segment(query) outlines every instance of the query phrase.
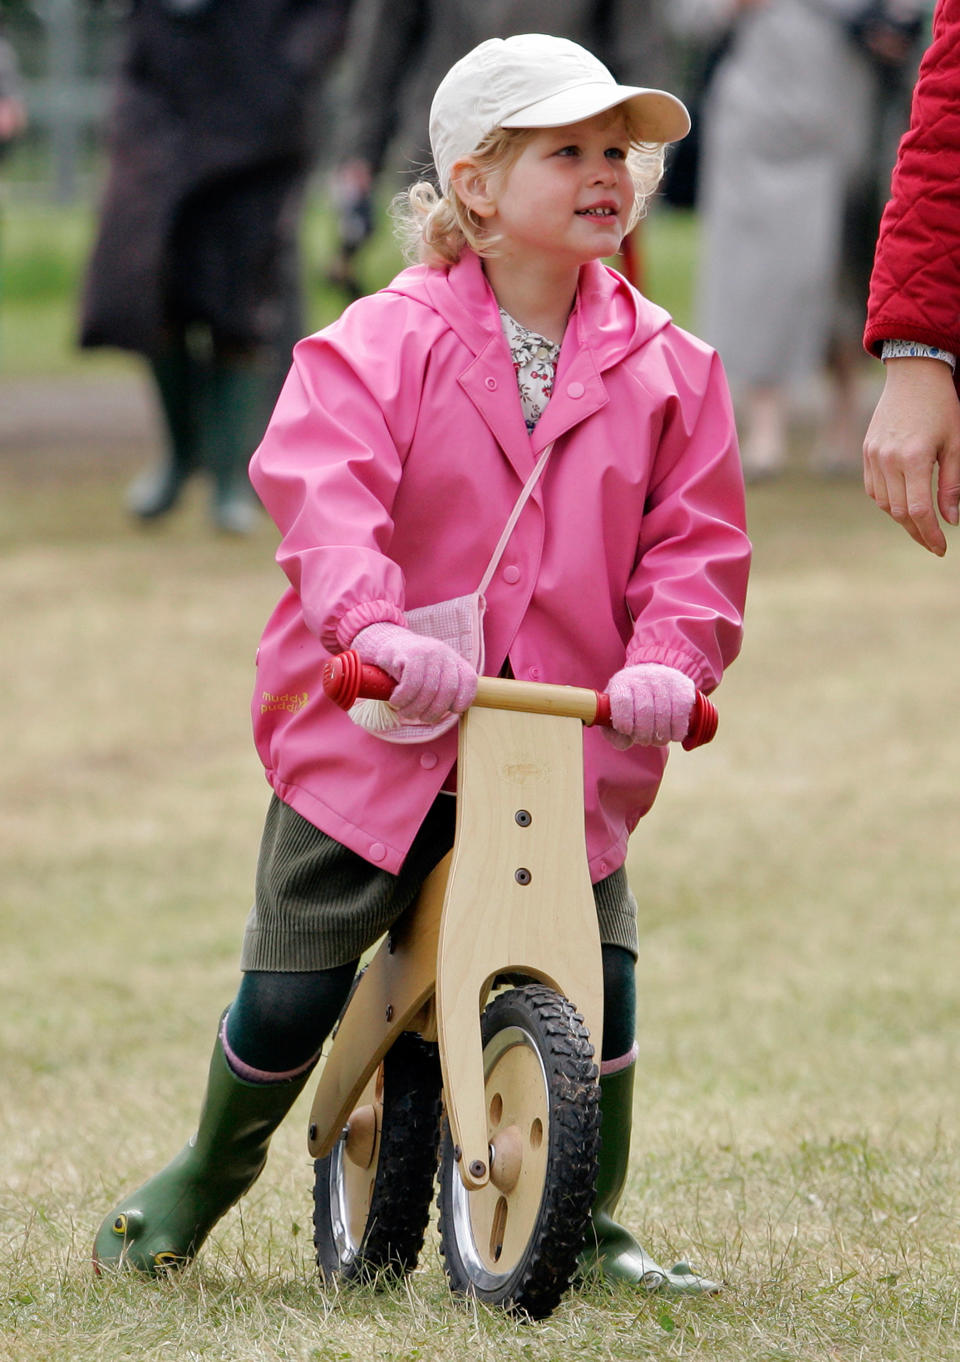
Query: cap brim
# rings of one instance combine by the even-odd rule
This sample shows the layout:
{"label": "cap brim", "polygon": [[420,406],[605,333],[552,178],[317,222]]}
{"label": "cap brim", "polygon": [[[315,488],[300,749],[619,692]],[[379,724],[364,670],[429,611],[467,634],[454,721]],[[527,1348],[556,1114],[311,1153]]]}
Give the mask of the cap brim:
{"label": "cap brim", "polygon": [[536,102],[501,119],[501,126],[508,128],[545,128],[565,126],[597,115],[622,104],[628,106],[633,131],[638,140],[654,142],[672,142],[681,140],[690,131],[690,116],[684,104],[675,96],[666,91],[598,82],[577,85]]}

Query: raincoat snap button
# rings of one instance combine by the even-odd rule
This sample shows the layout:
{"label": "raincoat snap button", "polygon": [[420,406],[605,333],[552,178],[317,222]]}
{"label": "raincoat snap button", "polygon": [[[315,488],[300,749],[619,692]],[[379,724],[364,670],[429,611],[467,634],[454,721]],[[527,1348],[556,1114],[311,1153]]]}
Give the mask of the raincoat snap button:
{"label": "raincoat snap button", "polygon": [[438,762],[438,758],[435,752],[425,752],[420,757],[420,763],[421,767],[428,770],[434,768]]}
{"label": "raincoat snap button", "polygon": [[378,862],[383,860],[386,855],[386,848],[382,843],[376,842],[369,847],[369,856],[372,861]]}
{"label": "raincoat snap button", "polygon": [[585,391],[584,385],[577,381],[569,383],[566,390],[568,396],[575,399],[582,397]]}
{"label": "raincoat snap button", "polygon": [[505,567],[503,571],[503,578],[509,584],[515,584],[519,581],[521,574],[520,569],[515,565],[512,564]]}
{"label": "raincoat snap button", "polygon": [[493,392],[497,387],[497,379],[489,375],[484,381],[487,389]]}

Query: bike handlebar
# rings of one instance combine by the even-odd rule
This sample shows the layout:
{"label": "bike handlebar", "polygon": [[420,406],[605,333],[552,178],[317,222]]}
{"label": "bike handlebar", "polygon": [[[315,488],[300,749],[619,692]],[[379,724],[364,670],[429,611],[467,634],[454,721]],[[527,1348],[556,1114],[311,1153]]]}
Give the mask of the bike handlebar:
{"label": "bike handlebar", "polygon": [[[514,679],[480,676],[475,702],[478,706],[579,718],[587,726],[611,727],[609,697],[606,693],[584,688],[518,681]],[[389,700],[396,683],[395,679],[382,669],[362,662],[355,651],[348,650],[327,660],[323,667],[321,679],[325,694],[345,711],[358,699]],[[682,747],[688,751],[712,741],[719,725],[716,706],[699,690],[693,704],[687,736],[682,741]]]}

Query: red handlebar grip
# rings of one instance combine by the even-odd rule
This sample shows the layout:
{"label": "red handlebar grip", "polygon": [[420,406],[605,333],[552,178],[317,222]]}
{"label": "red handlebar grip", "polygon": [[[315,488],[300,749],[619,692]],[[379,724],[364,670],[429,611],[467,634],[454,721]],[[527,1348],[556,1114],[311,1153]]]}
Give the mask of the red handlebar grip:
{"label": "red handlebar grip", "polygon": [[609,696],[606,692],[596,691],[597,707],[595,716],[590,726],[611,727],[611,717],[610,700]]}
{"label": "red handlebar grip", "polygon": [[718,723],[718,713],[715,706],[702,692],[697,691],[687,735],[682,742],[682,747],[688,751],[711,742],[716,734]]}
{"label": "red handlebar grip", "polygon": [[325,661],[321,675],[321,682],[326,696],[344,710],[348,710],[359,697],[387,701],[396,685],[395,679],[383,670],[372,665],[362,663],[357,653],[351,649]]}

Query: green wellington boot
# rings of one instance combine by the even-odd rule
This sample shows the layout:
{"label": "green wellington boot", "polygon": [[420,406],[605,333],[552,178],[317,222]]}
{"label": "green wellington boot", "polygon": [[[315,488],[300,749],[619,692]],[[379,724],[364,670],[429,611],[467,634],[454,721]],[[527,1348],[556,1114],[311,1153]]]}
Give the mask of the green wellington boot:
{"label": "green wellington boot", "polygon": [[638,1286],[647,1291],[661,1291],[672,1294],[714,1294],[721,1290],[720,1284],[700,1276],[684,1262],[669,1269],[662,1268],[643,1250],[630,1233],[612,1218],[624,1190],[629,1160],[636,1060],[620,1070],[600,1077],[601,1144],[595,1201],[591,1214],[592,1236],[588,1230],[588,1243],[581,1257],[581,1269],[587,1273],[598,1270],[608,1279]]}
{"label": "green wellington boot", "polygon": [[264,1166],[270,1138],[306,1084],[310,1071],[291,1080],[272,1084],[249,1083],[236,1076],[227,1063],[218,1034],[212,1058],[198,1132],[163,1170],[121,1203],[103,1223],[95,1239],[93,1254],[95,1268],[128,1266],[150,1275],[188,1263],[195,1255],[214,1225],[254,1182]]}
{"label": "green wellington boot", "polygon": [[163,413],[166,431],[166,454],[160,463],[137,476],[127,491],[127,506],[130,512],[142,520],[152,520],[168,514],[179,502],[186,483],[199,466],[198,425],[195,407],[198,390],[197,370],[185,343],[174,343],[151,359],[151,369]]}
{"label": "green wellington boot", "polygon": [[256,361],[216,359],[207,373],[203,417],[203,442],[204,458],[213,483],[211,514],[215,527],[228,534],[243,535],[253,532],[259,520],[259,506],[248,477],[248,463],[263,434],[269,414],[268,401],[268,375],[264,366]]}

